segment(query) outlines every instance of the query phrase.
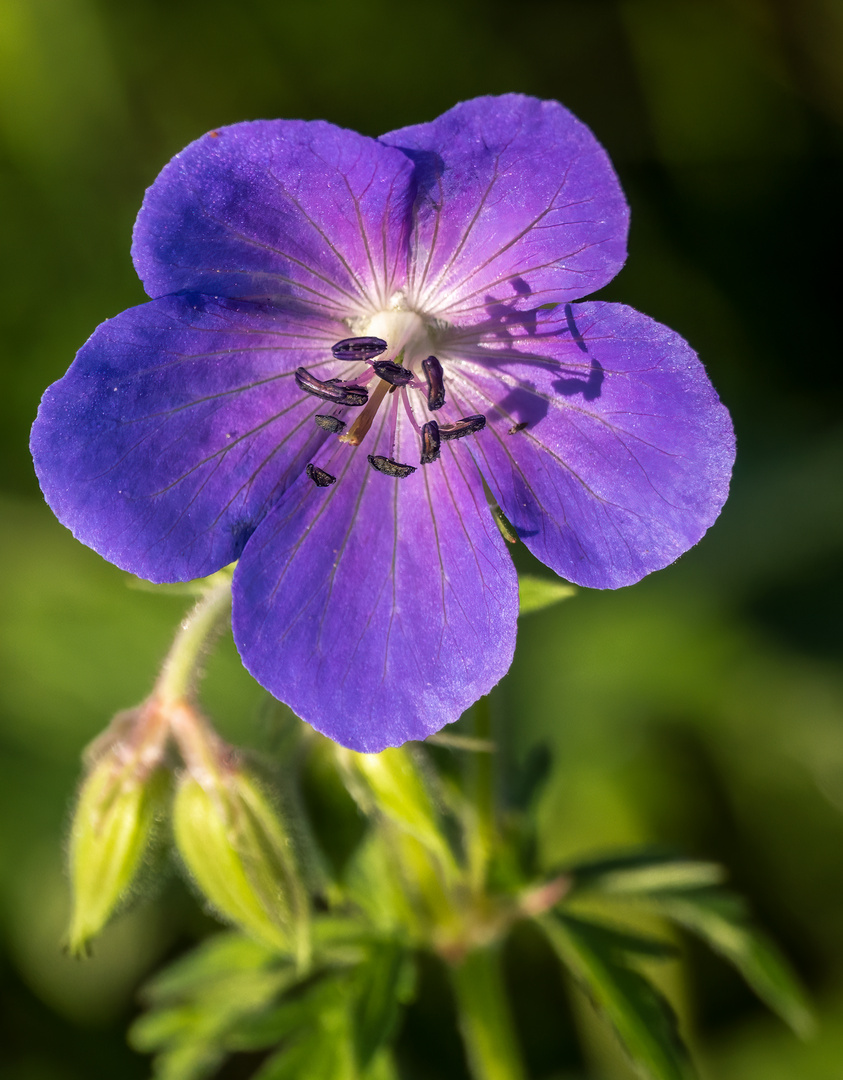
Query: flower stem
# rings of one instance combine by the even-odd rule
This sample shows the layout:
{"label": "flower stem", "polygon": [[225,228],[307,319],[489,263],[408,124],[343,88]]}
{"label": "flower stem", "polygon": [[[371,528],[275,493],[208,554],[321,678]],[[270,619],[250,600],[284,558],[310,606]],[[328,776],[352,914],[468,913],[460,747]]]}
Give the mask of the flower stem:
{"label": "flower stem", "polygon": [[[468,790],[472,816],[468,830],[469,835],[467,847],[469,856],[471,882],[477,892],[482,892],[485,886],[486,874],[493,843],[495,828],[494,765],[494,750],[490,752],[476,751],[471,755]],[[486,695],[476,702],[474,709],[474,738],[484,747],[490,745],[492,725],[490,699]]]}
{"label": "flower stem", "polygon": [[229,615],[231,606],[231,586],[232,576],[230,570],[223,570],[207,579],[205,590],[192,611],[183,619],[157,680],[155,693],[162,701],[171,702],[183,700],[191,696],[201,662],[213,638]]}
{"label": "flower stem", "polygon": [[470,950],[459,963],[449,967],[452,984],[455,993],[459,1023],[472,1080],[527,1080],[522,1062],[504,985],[499,949],[495,946]]}

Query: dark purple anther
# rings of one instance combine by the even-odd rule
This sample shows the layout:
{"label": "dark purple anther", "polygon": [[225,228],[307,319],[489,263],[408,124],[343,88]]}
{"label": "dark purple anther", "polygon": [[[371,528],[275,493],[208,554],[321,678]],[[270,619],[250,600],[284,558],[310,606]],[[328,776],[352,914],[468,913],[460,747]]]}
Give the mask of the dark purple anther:
{"label": "dark purple anther", "polygon": [[486,426],[486,417],[481,414],[477,414],[462,418],[452,424],[444,425],[439,425],[439,434],[441,439],[448,440],[458,439],[481,430]]}
{"label": "dark purple anther", "polygon": [[368,392],[366,388],[352,384],[347,384],[336,378],[324,381],[318,379],[312,375],[302,366],[295,370],[295,379],[298,386],[303,390],[316,396],[340,405],[353,406],[362,406],[368,401]]}
{"label": "dark purple anther", "polygon": [[429,421],[423,425],[421,430],[422,450],[420,464],[425,465],[433,462],[440,456],[440,431],[439,426],[436,421]]}
{"label": "dark purple anther", "polygon": [[442,366],[437,358],[431,355],[421,363],[428,385],[428,406],[431,411],[435,411],[441,408],[445,402],[445,392]]}
{"label": "dark purple anther", "polygon": [[368,361],[384,352],[387,347],[387,342],[380,338],[369,336],[363,336],[344,339],[332,346],[332,353],[336,359],[349,361],[356,360]]}
{"label": "dark purple anther", "polygon": [[417,470],[414,466],[399,463],[387,457],[380,455],[368,455],[368,460],[371,466],[378,471],[388,476],[400,478],[405,478]]}
{"label": "dark purple anther", "polygon": [[310,462],[306,467],[306,474],[313,483],[319,487],[327,487],[335,483],[337,478],[324,470]]}
{"label": "dark purple anther", "polygon": [[389,360],[374,361],[373,367],[376,373],[380,378],[394,386],[404,386],[412,381],[413,376],[411,371],[399,364]]}
{"label": "dark purple anther", "polygon": [[316,414],[314,417],[315,423],[321,428],[331,433],[338,434],[343,431],[346,425],[344,421],[332,415]]}

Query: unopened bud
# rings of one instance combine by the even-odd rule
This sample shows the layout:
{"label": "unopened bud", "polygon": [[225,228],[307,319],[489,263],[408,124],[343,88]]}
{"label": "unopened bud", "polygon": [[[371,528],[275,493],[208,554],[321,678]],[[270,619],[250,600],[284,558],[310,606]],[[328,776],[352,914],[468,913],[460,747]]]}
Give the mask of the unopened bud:
{"label": "unopened bud", "polygon": [[337,754],[347,777],[350,792],[365,812],[378,811],[420,842],[437,857],[442,867],[448,872],[454,869],[454,859],[450,848],[443,834],[439,816],[430,794],[422,772],[411,752],[403,748],[389,748],[377,754],[362,754],[337,747]]}
{"label": "unopened bud", "polygon": [[162,769],[139,768],[136,759],[123,760],[118,752],[111,751],[100,758],[82,785],[71,828],[69,859],[73,898],[68,947],[73,954],[84,954],[90,941],[101,931],[130,889],[148,846],[155,820],[163,811],[168,789],[168,774]]}
{"label": "unopened bud", "polygon": [[215,774],[204,773],[201,781],[186,773],[179,786],[173,812],[175,840],[183,861],[204,896],[218,913],[261,942],[292,956],[302,965],[308,961],[309,927],[307,896],[296,865],[292,843],[279,816],[254,781],[240,769],[230,767]]}

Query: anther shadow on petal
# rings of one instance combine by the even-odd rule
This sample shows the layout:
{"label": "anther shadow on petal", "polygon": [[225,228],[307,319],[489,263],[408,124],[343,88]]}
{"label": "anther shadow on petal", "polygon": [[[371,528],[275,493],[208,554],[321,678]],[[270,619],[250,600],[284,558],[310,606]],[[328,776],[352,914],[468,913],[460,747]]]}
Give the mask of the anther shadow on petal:
{"label": "anther shadow on petal", "polygon": [[581,350],[586,353],[588,352],[588,347],[576,324],[573,313],[572,305],[569,303],[564,306],[565,317],[568,329],[573,340]]}
{"label": "anther shadow on petal", "polygon": [[597,359],[592,357],[590,371],[587,378],[571,377],[561,377],[552,383],[552,387],[562,395],[568,397],[581,393],[585,401],[593,401],[600,397],[605,376],[603,367]]}
{"label": "anther shadow on petal", "polygon": [[549,404],[545,398],[525,387],[513,387],[508,389],[506,394],[499,399],[495,411],[505,419],[508,424],[510,422],[520,430],[528,430],[533,427],[547,415]]}
{"label": "anther shadow on petal", "polygon": [[517,305],[532,294],[531,286],[522,277],[515,277],[510,282],[516,296],[501,299],[488,294],[483,298],[489,321],[486,325],[486,332],[508,342],[512,342],[512,335],[509,331],[509,326],[519,326],[529,336],[536,336],[540,308],[520,309]]}
{"label": "anther shadow on petal", "polygon": [[[567,398],[581,393],[585,401],[593,401],[600,397],[605,376],[604,369],[597,358],[591,357],[591,367],[587,379],[575,377],[561,377],[552,384],[553,388]],[[581,351],[588,354],[588,347],[576,324],[571,304],[566,304],[564,309],[568,332]]]}

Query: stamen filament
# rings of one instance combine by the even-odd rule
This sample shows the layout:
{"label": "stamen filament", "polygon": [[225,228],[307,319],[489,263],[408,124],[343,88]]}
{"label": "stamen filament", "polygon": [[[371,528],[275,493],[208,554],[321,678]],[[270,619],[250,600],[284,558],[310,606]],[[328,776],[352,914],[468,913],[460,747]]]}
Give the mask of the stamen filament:
{"label": "stamen filament", "polygon": [[390,383],[379,379],[377,385],[369,397],[368,401],[347,432],[339,436],[339,441],[354,446],[358,446],[371,427],[379,406],[387,392],[394,388]]}

